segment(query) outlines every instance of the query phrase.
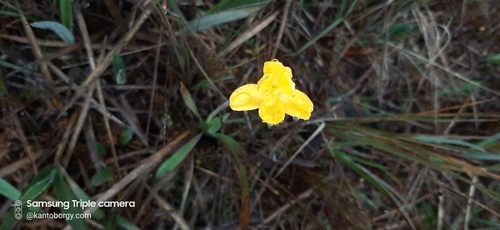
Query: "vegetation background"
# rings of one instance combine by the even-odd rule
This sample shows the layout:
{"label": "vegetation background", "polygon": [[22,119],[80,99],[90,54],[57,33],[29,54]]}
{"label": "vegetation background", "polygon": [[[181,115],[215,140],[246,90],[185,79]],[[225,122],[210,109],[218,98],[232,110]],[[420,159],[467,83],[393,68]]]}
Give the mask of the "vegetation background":
{"label": "vegetation background", "polygon": [[[492,0],[284,0],[220,0],[54,0],[32,1],[0,0],[0,92],[1,96],[0,145],[0,228],[79,229],[475,229],[500,229],[500,67],[500,2]],[[275,58],[292,68],[296,87],[311,97],[315,107],[310,120],[295,122],[290,116],[279,126],[269,127],[260,120],[257,111],[233,112],[227,106],[228,97],[237,87],[260,79],[264,62]],[[99,201],[135,201],[135,208],[27,208],[26,200],[64,201],[81,199]],[[24,201],[23,212],[92,213],[92,219],[54,220],[16,220],[14,200]]]}

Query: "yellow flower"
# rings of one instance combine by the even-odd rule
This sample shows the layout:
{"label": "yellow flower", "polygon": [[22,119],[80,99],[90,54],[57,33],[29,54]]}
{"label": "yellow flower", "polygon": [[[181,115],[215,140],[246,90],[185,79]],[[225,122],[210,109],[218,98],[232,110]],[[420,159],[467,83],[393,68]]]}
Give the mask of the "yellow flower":
{"label": "yellow flower", "polygon": [[284,66],[279,60],[274,59],[264,63],[263,72],[263,77],[259,80],[257,84],[247,84],[240,87],[231,94],[229,101],[231,109],[238,111],[245,111],[259,109],[259,115],[266,124],[275,125],[282,123],[285,117],[285,113],[296,118],[308,120],[313,110],[313,104],[306,94],[300,91],[295,89],[295,84],[292,80],[292,72],[290,68]]}

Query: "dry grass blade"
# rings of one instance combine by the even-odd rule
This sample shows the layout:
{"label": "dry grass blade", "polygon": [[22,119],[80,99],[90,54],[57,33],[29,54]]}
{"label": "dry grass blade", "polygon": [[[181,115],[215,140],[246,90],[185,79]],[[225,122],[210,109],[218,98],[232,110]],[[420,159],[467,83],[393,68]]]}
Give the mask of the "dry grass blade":
{"label": "dry grass blade", "polygon": [[299,195],[296,199],[289,202],[274,212],[264,220],[263,221],[262,223],[257,226],[257,228],[265,228],[267,223],[269,223],[280,215],[284,212],[291,208],[295,203],[303,199],[305,199],[312,195],[314,190],[312,189],[314,188],[311,188]]}
{"label": "dry grass blade", "polygon": [[[30,25],[22,12],[20,12],[21,20],[23,27],[29,42],[30,42],[34,55],[37,59],[41,60],[43,59],[43,55],[39,46],[37,43],[37,40],[30,26]],[[51,75],[48,69],[46,64],[42,62],[40,65],[42,75],[48,80],[46,81],[52,82],[53,80]]]}
{"label": "dry grass blade", "polygon": [[[118,162],[116,151],[113,142],[112,132],[110,126],[108,117],[105,115],[108,114],[106,107],[102,90],[101,84],[98,80],[96,83],[96,89],[97,95],[99,102],[101,114],[103,114],[105,126],[106,128],[107,134],[111,148],[111,151],[114,159],[114,163],[117,169],[120,169],[120,166]],[[84,19],[79,7],[75,7],[78,25],[82,34],[83,39],[86,52],[91,70],[95,69],[94,53],[92,49],[92,45],[90,37],[88,33],[87,26]]]}
{"label": "dry grass blade", "polygon": [[279,12],[275,12],[268,16],[264,19],[259,22],[257,22],[255,26],[250,26],[250,28],[243,32],[242,32],[240,36],[233,41],[223,50],[219,52],[219,56],[224,56],[232,51],[243,43],[257,34],[275,20],[276,17],[278,16]]}
{"label": "dry grass blade", "polygon": [[54,163],[60,162],[61,157],[62,157],[70,138],[71,134],[74,130],[74,127],[76,124],[80,109],[76,109],[76,113],[72,114],[69,120],[65,130],[62,136],[62,138],[58,146],[55,154]]}
{"label": "dry grass blade", "polygon": [[[35,38],[35,39],[34,43],[40,45],[40,46],[53,47],[65,47],[74,46],[75,44],[72,45],[62,41],[51,40],[47,40]],[[28,37],[24,37],[13,35],[4,34],[0,34],[0,38],[5,38],[14,41],[22,43],[32,44],[34,42]]]}
{"label": "dry grass blade", "polygon": [[170,215],[174,218],[176,222],[180,227],[183,230],[188,230],[192,229],[190,228],[188,223],[183,217],[179,215],[175,212],[175,208],[166,201],[156,193],[154,195],[155,198],[162,207],[164,210],[168,211]]}
{"label": "dry grass blade", "polygon": [[[190,131],[186,131],[175,139],[149,157],[146,161],[137,167],[128,174],[118,182],[116,183],[99,197],[96,202],[102,201],[106,201],[115,195],[130,183],[140,176],[150,172],[165,156],[173,152],[179,144],[185,141],[187,137],[189,137],[192,132]],[[95,211],[98,207],[93,207],[85,209],[84,213],[91,213]]]}
{"label": "dry grass blade", "polygon": [[195,55],[192,50],[187,41],[185,41],[186,47],[191,57],[192,58],[196,65],[202,73],[205,78],[210,84],[214,89],[217,93],[218,92],[221,97],[222,98],[226,101],[228,100],[220,90],[213,82],[200,64],[197,57]]}
{"label": "dry grass blade", "polygon": [[322,132],[325,127],[325,122],[321,122],[321,123],[314,133],[304,142],[301,146],[292,156],[282,167],[274,177],[276,177],[280,175],[285,169],[297,156],[315,137]]}
{"label": "dry grass blade", "polygon": [[28,142],[28,141],[24,133],[23,127],[22,126],[17,116],[17,114],[13,113],[15,114],[10,115],[10,117],[15,126],[16,130],[14,134],[16,136],[20,139],[24,148],[25,149],[31,164],[34,173],[38,175],[38,168],[37,168],[35,160],[38,159],[34,156],[38,155],[33,152],[33,149]]}
{"label": "dry grass blade", "polygon": [[[157,84],[158,66],[160,58],[160,50],[161,46],[159,44],[156,48],[155,57],[155,61],[152,80],[151,91],[152,98],[149,104],[148,119],[147,117],[146,133],[149,133],[151,120],[153,115],[153,102],[155,101],[156,87]],[[158,43],[161,44],[162,42],[163,31],[163,27],[161,27],[158,39]]]}
{"label": "dry grass blade", "polygon": [[143,2],[142,6],[143,10],[128,32],[122,37],[118,43],[99,63],[93,71],[89,74],[85,80],[80,86],[71,99],[64,107],[61,113],[67,111],[78,99],[84,92],[86,88],[93,81],[97,78],[108,68],[112,61],[114,53],[119,53],[129,42],[149,16],[154,7],[149,4],[152,1],[148,0]]}
{"label": "dry grass blade", "polygon": [[35,155],[33,156],[29,156],[29,155],[17,161],[12,163],[7,166],[1,168],[0,171],[0,177],[5,177],[17,171],[21,168],[28,164],[32,164],[33,161],[32,158],[36,160],[37,159],[41,156],[41,152],[35,152]]}
{"label": "dry grass blade", "polygon": [[469,197],[465,214],[465,218],[463,230],[468,230],[470,226],[469,226],[471,215],[471,208],[473,199],[472,197],[474,196],[476,188],[475,185],[478,181],[478,177],[477,175],[473,175],[472,183],[470,186],[469,193]]}
{"label": "dry grass blade", "polygon": [[96,84],[92,84],[89,89],[86,96],[81,110],[75,126],[73,132],[73,134],[68,144],[65,158],[63,158],[61,164],[63,167],[67,167],[68,164],[72,155],[73,155],[75,147],[86,118],[90,108],[90,104],[95,87]]}
{"label": "dry grass blade", "polygon": [[276,55],[279,48],[284,31],[287,24],[287,20],[289,13],[292,0],[286,0],[281,21],[279,30],[273,50],[271,57],[272,59],[276,58]]}

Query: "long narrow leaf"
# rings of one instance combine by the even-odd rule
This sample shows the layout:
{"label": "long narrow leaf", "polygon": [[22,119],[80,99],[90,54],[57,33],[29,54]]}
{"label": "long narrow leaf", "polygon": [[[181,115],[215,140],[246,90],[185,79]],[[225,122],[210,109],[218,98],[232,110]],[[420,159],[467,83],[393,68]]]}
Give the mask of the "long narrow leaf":
{"label": "long narrow leaf", "polygon": [[181,82],[181,93],[185,103],[190,110],[197,116],[200,121],[202,121],[202,119],[198,111],[194,101],[185,85]]}
{"label": "long narrow leaf", "polygon": [[61,22],[64,26],[70,30],[71,30],[72,24],[72,20],[73,18],[71,1],[69,0],[60,0],[60,6],[61,18]]}
{"label": "long narrow leaf", "polygon": [[[69,175],[63,168],[60,168],[58,172],[64,175],[65,179],[69,185],[72,191],[75,195],[78,200],[91,200],[91,199],[78,185]],[[92,219],[100,220],[104,218],[105,216],[104,212],[100,209],[98,209],[92,213]]]}
{"label": "long narrow leaf", "polygon": [[[73,206],[72,201],[77,199],[76,195],[73,192],[70,185],[65,181],[63,176],[58,172],[54,181],[54,187],[58,201],[69,202],[70,205],[67,207],[61,208],[61,212],[65,214],[70,214],[74,215],[83,213],[83,209],[79,208],[80,207]],[[67,220],[73,229],[88,229],[85,219],[79,218],[74,218]]]}
{"label": "long narrow leaf", "polygon": [[198,142],[202,135],[203,134],[199,134],[196,136],[179,149],[169,158],[164,162],[161,164],[156,173],[156,178],[158,179],[164,176],[168,173],[175,169],[185,158],[191,151]]}
{"label": "long narrow leaf", "polygon": [[75,39],[72,33],[63,25],[57,22],[49,21],[42,21],[40,22],[36,22],[29,24],[33,27],[43,29],[48,29],[52,31],[58,35],[63,41],[69,44],[74,44],[75,40]]}
{"label": "long narrow leaf", "polygon": [[20,198],[21,193],[14,187],[2,178],[0,176],[0,194],[12,200],[16,200]]}
{"label": "long narrow leaf", "polygon": [[[27,187],[23,192],[19,198],[20,202],[23,204],[22,208],[23,212],[29,211],[28,210],[25,205],[27,200],[35,200],[39,198],[45,191],[52,186],[55,176],[57,172],[53,166],[48,166],[39,172],[39,174],[34,178],[32,180]],[[10,229],[20,220],[15,217],[15,211],[13,206],[7,213],[5,213],[3,222],[0,226],[0,229]],[[24,215],[24,213],[21,214]]]}
{"label": "long narrow leaf", "polygon": [[221,24],[234,21],[245,18],[254,13],[262,8],[262,6],[252,6],[244,8],[237,9],[233,9],[221,12],[203,16],[193,20],[188,23],[188,28],[192,28],[193,31],[196,32],[202,31]]}

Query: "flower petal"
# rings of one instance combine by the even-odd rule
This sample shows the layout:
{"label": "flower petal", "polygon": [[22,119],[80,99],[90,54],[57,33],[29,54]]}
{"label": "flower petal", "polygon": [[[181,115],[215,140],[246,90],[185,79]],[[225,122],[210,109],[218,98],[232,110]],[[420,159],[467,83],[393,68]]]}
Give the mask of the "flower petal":
{"label": "flower petal", "polygon": [[279,99],[284,109],[285,113],[291,116],[306,120],[309,119],[314,108],[312,101],[308,97],[308,96],[299,90],[295,90],[293,95],[285,94],[280,94]]}
{"label": "flower petal", "polygon": [[262,104],[260,105],[259,110],[259,116],[262,118],[263,122],[267,123],[271,125],[276,125],[280,123],[284,120],[285,116],[285,111],[282,104],[281,104],[279,100],[279,96],[280,92],[277,90],[273,90],[266,95]]}
{"label": "flower petal", "polygon": [[234,91],[231,95],[229,99],[231,109],[235,111],[246,111],[256,109],[261,105],[263,100],[264,100],[265,92],[259,92],[257,89],[257,84],[247,84],[240,87]]}
{"label": "flower petal", "polygon": [[279,88],[281,92],[288,94],[292,94],[295,88],[295,84],[292,80],[292,70],[288,67],[286,67],[280,62],[276,59],[265,62],[263,70],[264,75],[258,82],[260,92],[261,91],[265,91],[267,90]]}

